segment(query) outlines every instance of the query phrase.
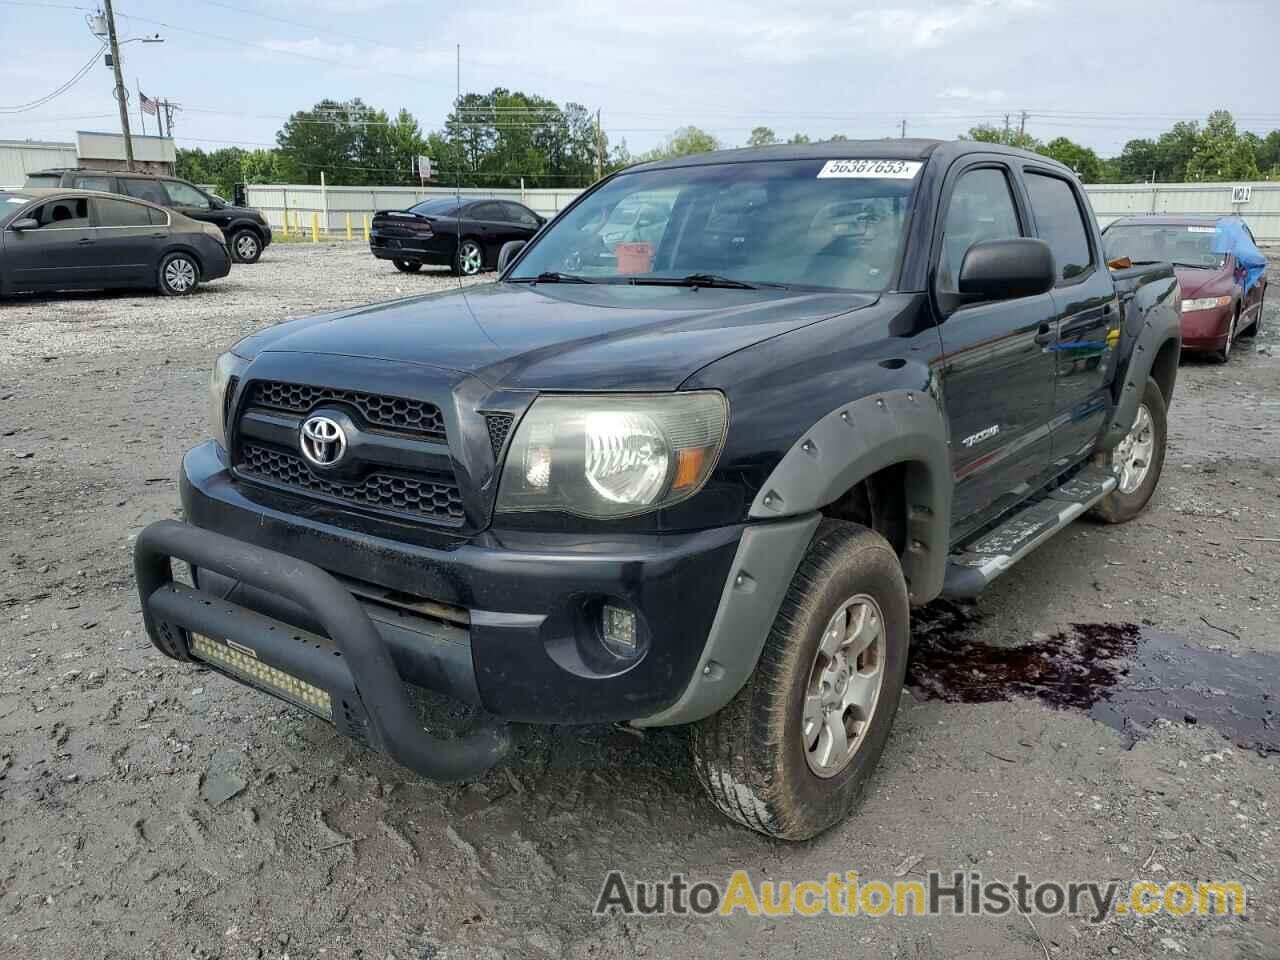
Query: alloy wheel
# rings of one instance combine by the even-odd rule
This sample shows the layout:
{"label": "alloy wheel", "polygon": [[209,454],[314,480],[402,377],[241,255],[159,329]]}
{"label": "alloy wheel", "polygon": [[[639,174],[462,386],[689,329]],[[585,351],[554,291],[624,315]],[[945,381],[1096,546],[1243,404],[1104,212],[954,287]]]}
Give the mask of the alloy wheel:
{"label": "alloy wheel", "polygon": [[170,261],[165,268],[165,283],[173,290],[180,293],[185,293],[195,285],[196,279],[196,272],[194,264],[185,258],[179,257]]}
{"label": "alloy wheel", "polygon": [[859,594],[844,602],[832,616],[825,627],[808,677],[802,709],[802,733],[805,756],[811,772],[822,778],[831,778],[846,768],[863,742],[878,703],[885,675],[886,639],[883,615],[877,602],[869,595]]}
{"label": "alloy wheel", "polygon": [[1132,494],[1142,485],[1150,468],[1155,446],[1155,433],[1152,419],[1146,404],[1141,404],[1138,409],[1133,426],[1129,432],[1116,449],[1114,464],[1119,473],[1119,489],[1122,494]]}
{"label": "alloy wheel", "polygon": [[465,241],[459,251],[459,261],[462,274],[470,276],[479,273],[482,267],[482,255],[479,247],[474,241]]}

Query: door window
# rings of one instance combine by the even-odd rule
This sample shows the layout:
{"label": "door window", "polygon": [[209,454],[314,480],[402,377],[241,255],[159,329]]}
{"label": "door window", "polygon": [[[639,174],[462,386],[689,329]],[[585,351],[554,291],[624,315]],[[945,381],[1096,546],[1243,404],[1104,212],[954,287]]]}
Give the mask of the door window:
{"label": "door window", "polygon": [[166,180],[163,184],[172,205],[186,207],[209,208],[209,202],[206,196],[192,185],[178,181]]}
{"label": "door window", "polygon": [[523,225],[532,227],[537,226],[538,221],[535,215],[529,210],[519,204],[509,202],[501,205],[505,208],[506,214],[505,219],[510,222],[519,223]]}
{"label": "door window", "polygon": [[83,197],[73,197],[57,200],[49,201],[32,211],[30,216],[38,221],[40,227],[59,228],[85,228],[89,226],[88,199]]}
{"label": "door window", "polygon": [[151,225],[150,208],[143,205],[125,200],[105,199],[94,199],[99,227],[124,227],[147,226]]}
{"label": "door window", "polygon": [[1059,282],[1068,281],[1088,273],[1093,266],[1089,240],[1081,206],[1071,185],[1063,178],[1028,172],[1025,178],[1040,237],[1049,243],[1053,253]]}
{"label": "door window", "polygon": [[478,204],[470,209],[470,215],[475,219],[485,221],[504,221],[506,217],[499,204],[494,202],[487,202]]}
{"label": "door window", "polygon": [[125,194],[145,201],[167,207],[170,203],[169,197],[158,181],[146,179],[132,179],[122,178],[120,182]]}
{"label": "door window", "polygon": [[1006,172],[997,168],[977,168],[964,173],[956,183],[947,209],[937,275],[938,289],[953,293],[958,292],[958,274],[965,254],[972,245],[982,241],[1018,238],[1021,234],[1017,211]]}
{"label": "door window", "polygon": [[111,177],[79,176],[74,179],[73,184],[77,189],[90,190],[102,192],[114,192],[113,183]]}

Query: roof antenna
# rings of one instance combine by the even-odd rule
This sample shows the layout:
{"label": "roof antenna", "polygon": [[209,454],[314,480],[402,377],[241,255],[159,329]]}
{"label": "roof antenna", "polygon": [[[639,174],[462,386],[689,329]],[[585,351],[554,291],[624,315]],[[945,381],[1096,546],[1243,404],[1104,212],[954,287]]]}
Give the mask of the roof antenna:
{"label": "roof antenna", "polygon": [[[457,234],[455,246],[455,262],[459,265],[457,273],[459,288],[463,289],[462,278],[461,244],[462,240],[462,217],[463,213],[461,201],[461,159],[459,159],[455,179],[456,205],[454,214]],[[455,113],[459,116],[459,123],[464,123],[461,103],[460,80],[460,42],[456,46],[456,80]]]}

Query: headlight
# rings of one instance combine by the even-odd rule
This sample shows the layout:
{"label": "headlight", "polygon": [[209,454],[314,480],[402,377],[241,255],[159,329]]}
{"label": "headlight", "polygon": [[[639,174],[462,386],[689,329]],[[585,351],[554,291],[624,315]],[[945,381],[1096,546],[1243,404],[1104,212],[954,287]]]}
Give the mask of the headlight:
{"label": "headlight", "polygon": [[521,422],[506,457],[497,504],[498,511],[560,511],[591,518],[616,518],[653,511],[676,503],[696,493],[709,477],[723,445],[728,404],[718,391],[629,396],[575,395],[546,395],[537,399]]}
{"label": "headlight", "polygon": [[1182,302],[1182,312],[1190,312],[1212,309],[1229,305],[1231,301],[1231,296],[1222,296],[1218,297],[1214,297],[1184,300]]}
{"label": "headlight", "polygon": [[227,422],[230,412],[230,404],[236,387],[248,365],[248,361],[232,353],[228,352],[221,355],[214,364],[210,385],[210,422],[212,435],[225,450],[228,446],[227,437]]}

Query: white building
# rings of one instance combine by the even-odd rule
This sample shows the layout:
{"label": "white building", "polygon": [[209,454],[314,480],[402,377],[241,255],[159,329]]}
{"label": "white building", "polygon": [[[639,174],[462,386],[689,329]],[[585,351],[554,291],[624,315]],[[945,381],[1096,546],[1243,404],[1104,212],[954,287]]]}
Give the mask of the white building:
{"label": "white building", "polygon": [[[78,131],[74,142],[57,142],[26,140],[0,140],[0,187],[22,185],[28,172],[59,167],[83,167],[99,169],[123,169],[125,165],[124,137],[120,134]],[[173,174],[176,155],[173,139],[166,137],[132,135],[136,169],[147,172]]]}

